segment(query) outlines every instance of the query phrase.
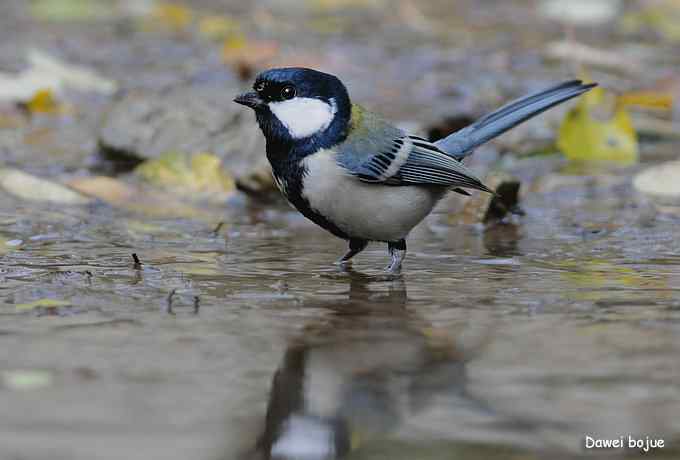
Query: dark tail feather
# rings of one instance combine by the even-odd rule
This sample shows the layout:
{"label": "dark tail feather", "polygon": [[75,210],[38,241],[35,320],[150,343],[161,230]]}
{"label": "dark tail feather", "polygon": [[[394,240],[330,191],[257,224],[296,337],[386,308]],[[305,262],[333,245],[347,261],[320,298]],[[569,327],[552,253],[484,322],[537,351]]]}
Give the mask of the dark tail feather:
{"label": "dark tail feather", "polygon": [[477,147],[496,137],[523,122],[545,111],[550,108],[579,95],[595,87],[597,83],[584,84],[579,80],[572,80],[513,101],[498,109],[484,116],[472,124],[435,143],[439,148],[457,159],[461,159],[470,154]]}

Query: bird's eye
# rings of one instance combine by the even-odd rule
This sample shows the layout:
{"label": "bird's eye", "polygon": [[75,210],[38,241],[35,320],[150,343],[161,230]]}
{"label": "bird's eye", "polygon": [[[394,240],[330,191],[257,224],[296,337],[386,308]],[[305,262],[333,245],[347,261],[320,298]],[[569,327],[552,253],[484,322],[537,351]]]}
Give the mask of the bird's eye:
{"label": "bird's eye", "polygon": [[254,88],[256,92],[260,92],[264,91],[265,87],[265,83],[264,82],[260,82],[255,85]]}
{"label": "bird's eye", "polygon": [[281,93],[281,97],[283,100],[287,100],[291,99],[295,97],[296,93],[295,87],[291,85],[287,85],[282,88]]}

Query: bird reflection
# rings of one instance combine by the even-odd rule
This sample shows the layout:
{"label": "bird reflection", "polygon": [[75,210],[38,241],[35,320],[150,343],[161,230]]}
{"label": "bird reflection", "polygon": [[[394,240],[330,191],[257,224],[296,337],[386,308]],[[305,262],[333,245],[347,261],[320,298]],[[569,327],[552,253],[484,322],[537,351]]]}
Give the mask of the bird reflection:
{"label": "bird reflection", "polygon": [[497,223],[487,226],[484,231],[483,243],[489,255],[497,257],[509,257],[522,255],[518,247],[518,244],[522,237],[521,230],[519,226],[512,223]]}
{"label": "bird reflection", "polygon": [[402,277],[376,282],[372,277],[349,271],[349,292],[346,300],[310,306],[330,309],[334,314],[306,325],[302,333],[290,342],[272,381],[264,429],[257,443],[255,454],[245,458],[280,460],[298,459],[316,460],[341,458],[370,440],[385,436],[399,427],[402,422],[427,407],[433,395],[449,392],[465,393],[465,354],[446,333],[437,330],[409,309],[405,282]]}

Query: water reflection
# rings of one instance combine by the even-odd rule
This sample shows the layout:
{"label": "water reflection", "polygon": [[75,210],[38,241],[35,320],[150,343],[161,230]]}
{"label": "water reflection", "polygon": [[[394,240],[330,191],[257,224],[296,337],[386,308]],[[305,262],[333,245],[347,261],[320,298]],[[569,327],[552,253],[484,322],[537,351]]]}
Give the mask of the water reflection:
{"label": "water reflection", "polygon": [[512,223],[498,223],[485,228],[483,236],[483,244],[489,255],[497,257],[510,257],[522,255],[518,248],[518,244],[522,237],[522,231],[520,226]]}
{"label": "water reflection", "polygon": [[404,280],[400,277],[379,282],[359,273],[350,271],[348,299],[312,306],[330,309],[333,315],[307,324],[300,335],[289,342],[281,363],[272,380],[264,430],[257,443],[257,454],[248,458],[285,460],[292,459],[330,459],[343,457],[367,443],[383,438],[400,428],[404,421],[423,411],[437,394],[455,394],[461,403],[483,411],[489,410],[466,393],[466,363],[469,356],[446,331],[438,330],[407,307],[407,292]]}

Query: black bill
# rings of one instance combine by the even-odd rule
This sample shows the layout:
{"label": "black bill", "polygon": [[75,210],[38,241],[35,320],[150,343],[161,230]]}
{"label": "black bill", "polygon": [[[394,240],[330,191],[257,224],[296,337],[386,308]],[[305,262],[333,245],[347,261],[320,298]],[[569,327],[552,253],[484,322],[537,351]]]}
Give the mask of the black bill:
{"label": "black bill", "polygon": [[264,106],[264,102],[257,93],[253,92],[247,92],[236,97],[234,100],[236,103],[255,109],[259,107]]}

